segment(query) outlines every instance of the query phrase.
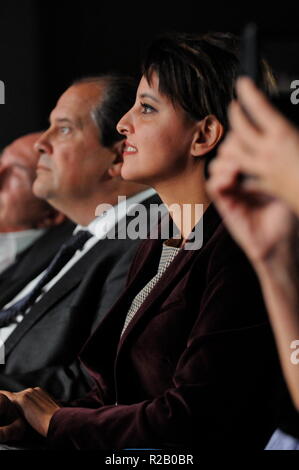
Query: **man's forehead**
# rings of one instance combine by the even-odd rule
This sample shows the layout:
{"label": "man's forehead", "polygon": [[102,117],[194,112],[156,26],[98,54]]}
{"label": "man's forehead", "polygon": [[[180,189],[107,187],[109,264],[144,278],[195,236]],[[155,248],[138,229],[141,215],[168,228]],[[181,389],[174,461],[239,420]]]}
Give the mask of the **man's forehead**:
{"label": "man's forehead", "polygon": [[95,104],[99,102],[102,92],[102,88],[94,84],[85,84],[74,85],[70,87],[62,94],[50,115],[51,119],[59,120],[66,119],[70,120],[81,119],[88,115]]}

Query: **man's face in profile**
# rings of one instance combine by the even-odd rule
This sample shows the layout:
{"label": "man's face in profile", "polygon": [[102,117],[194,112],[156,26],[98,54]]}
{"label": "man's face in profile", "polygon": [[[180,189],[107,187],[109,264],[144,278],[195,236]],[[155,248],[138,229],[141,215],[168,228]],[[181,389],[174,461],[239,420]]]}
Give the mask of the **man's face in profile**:
{"label": "man's face in profile", "polygon": [[40,221],[45,215],[48,208],[44,201],[38,199],[32,192],[32,184],[36,176],[36,166],[39,156],[33,147],[34,143],[40,135],[40,133],[35,133],[20,138],[5,148],[0,158],[0,232],[11,232],[33,228],[37,226]]}
{"label": "man's face in profile", "polygon": [[100,101],[103,92],[102,86],[92,83],[84,83],[72,86],[61,96],[50,116],[50,126],[37,142],[35,146],[40,153],[40,157],[37,168],[37,176],[33,188],[36,195],[47,200],[55,205],[55,200],[64,204],[71,200],[83,201],[99,190],[102,181],[107,178],[107,172],[115,157],[110,150],[101,145],[99,131],[92,117],[91,112],[94,106]]}

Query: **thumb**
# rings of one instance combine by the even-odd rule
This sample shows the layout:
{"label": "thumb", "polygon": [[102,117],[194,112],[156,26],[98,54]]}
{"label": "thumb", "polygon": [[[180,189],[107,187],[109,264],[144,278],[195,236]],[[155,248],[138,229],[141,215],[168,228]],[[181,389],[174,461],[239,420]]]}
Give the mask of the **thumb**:
{"label": "thumb", "polygon": [[24,436],[25,430],[25,426],[24,422],[21,418],[17,418],[14,422],[6,426],[0,427],[0,442],[15,441],[21,440]]}

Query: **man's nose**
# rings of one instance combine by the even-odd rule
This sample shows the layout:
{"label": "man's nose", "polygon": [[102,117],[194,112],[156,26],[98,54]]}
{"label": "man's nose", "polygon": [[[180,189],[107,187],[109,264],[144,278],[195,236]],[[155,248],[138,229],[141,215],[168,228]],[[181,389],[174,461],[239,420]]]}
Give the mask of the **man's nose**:
{"label": "man's nose", "polygon": [[50,151],[51,147],[47,137],[47,130],[46,132],[42,134],[34,144],[33,146],[34,150],[40,154],[46,153],[50,153]]}

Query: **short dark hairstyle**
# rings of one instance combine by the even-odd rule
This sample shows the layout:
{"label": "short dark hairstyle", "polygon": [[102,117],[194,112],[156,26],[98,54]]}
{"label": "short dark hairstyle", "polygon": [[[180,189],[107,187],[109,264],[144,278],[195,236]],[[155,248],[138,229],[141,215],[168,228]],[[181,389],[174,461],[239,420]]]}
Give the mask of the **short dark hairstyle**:
{"label": "short dark hairstyle", "polygon": [[99,100],[91,110],[92,116],[99,130],[99,138],[102,145],[106,147],[111,147],[114,143],[124,139],[126,137],[118,133],[116,129],[116,125],[121,118],[133,105],[135,101],[137,87],[137,83],[134,78],[113,73],[87,77],[84,77],[74,81],[72,85],[76,85],[84,83],[94,83],[104,87],[103,92]]}
{"label": "short dark hairstyle", "polygon": [[[170,99],[174,105],[179,105],[191,119],[200,120],[209,115],[214,114],[227,132],[228,126],[227,107],[235,95],[235,82],[240,70],[239,54],[240,42],[236,36],[230,33],[214,33],[196,34],[173,33],[160,36],[150,45],[143,63],[142,72],[150,85],[154,71],[159,76],[159,92]],[[267,94],[273,93],[276,89],[275,80],[267,63],[263,59],[261,63],[262,87]],[[217,147],[205,156],[207,164],[216,155]]]}

